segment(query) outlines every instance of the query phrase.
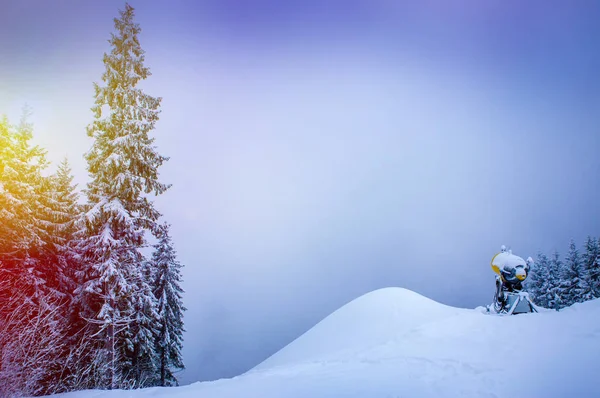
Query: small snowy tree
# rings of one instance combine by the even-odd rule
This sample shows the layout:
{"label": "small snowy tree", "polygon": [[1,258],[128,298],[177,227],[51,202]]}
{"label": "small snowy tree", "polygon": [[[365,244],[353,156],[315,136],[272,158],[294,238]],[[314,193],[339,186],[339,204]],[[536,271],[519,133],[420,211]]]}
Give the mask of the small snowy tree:
{"label": "small snowy tree", "polygon": [[594,298],[600,297],[600,249],[598,239],[589,236],[588,237],[585,243],[585,251],[582,256],[584,278],[585,282],[585,286],[584,299],[588,300]]}
{"label": "small snowy tree", "polygon": [[77,203],[78,197],[76,186],[72,183],[73,177],[66,158],[59,166],[56,173],[42,180],[38,187],[38,194],[41,204],[38,210],[41,231],[40,235],[43,242],[42,248],[38,256],[40,263],[40,270],[43,274],[47,286],[56,291],[68,301],[74,289],[74,254],[72,245],[75,228],[75,223],[80,214],[80,209]]}
{"label": "small snowy tree", "polygon": [[560,259],[559,251],[555,251],[550,259],[549,265],[548,284],[545,290],[548,304],[548,308],[555,309],[557,310],[564,307],[564,300],[563,295],[564,293],[561,287],[563,271],[563,263]]}
{"label": "small snowy tree", "polygon": [[73,239],[73,236],[76,231],[76,223],[81,212],[81,208],[78,203],[79,195],[77,188],[77,184],[73,183],[73,179],[72,170],[66,157],[59,165],[57,171],[52,177],[54,188],[56,194],[54,201],[57,208],[54,214],[56,227],[55,232],[59,244],[63,246]]}
{"label": "small snowy tree", "polygon": [[131,353],[131,368],[130,385],[134,388],[154,386],[158,375],[158,370],[156,366],[156,362],[153,360],[156,355],[154,341],[154,337],[159,326],[159,316],[157,312],[157,303],[151,287],[152,280],[148,276],[146,269],[147,263],[144,261],[138,271],[140,274],[133,278],[135,285],[135,290],[139,293],[134,296],[133,306],[135,316],[132,323],[130,332],[133,345]]}
{"label": "small snowy tree", "polygon": [[174,372],[179,369],[184,369],[181,353],[184,329],[183,316],[184,308],[182,298],[183,290],[181,286],[182,279],[180,271],[182,266],[177,260],[169,232],[169,224],[164,224],[161,229],[158,244],[154,246],[155,250],[150,263],[150,267],[153,277],[154,294],[158,303],[159,325],[155,339],[157,359],[157,366],[160,372],[159,386],[167,386],[178,385]]}
{"label": "small snowy tree", "polygon": [[527,288],[529,291],[535,304],[548,309],[548,297],[547,295],[549,287],[549,260],[546,255],[540,252],[537,256],[535,263],[530,271],[530,275],[527,281]]}
{"label": "small snowy tree", "polygon": [[583,277],[583,264],[574,240],[571,240],[567,257],[566,257],[561,276],[561,282],[559,287],[564,306],[569,306],[575,303],[584,301],[584,296],[586,289],[586,282]]}
{"label": "small snowy tree", "polygon": [[59,165],[57,171],[52,177],[52,185],[54,194],[52,205],[53,209],[52,214],[52,242],[59,261],[64,272],[65,283],[67,286],[65,290],[71,295],[74,290],[76,282],[76,277],[75,272],[78,268],[75,235],[77,228],[77,223],[82,214],[82,207],[78,204],[79,196],[77,189],[77,184],[73,183],[74,178],[69,164],[66,158]]}
{"label": "small snowy tree", "polygon": [[98,377],[97,386],[111,388],[132,388],[144,386],[140,364],[154,349],[153,338],[156,319],[155,302],[149,282],[142,272],[145,260],[140,250],[146,246],[145,232],[156,232],[159,215],[148,195],[161,195],[169,186],[158,182],[158,169],[167,158],[158,154],[149,135],[158,119],[160,99],[145,94],[136,84],[150,76],[138,38],[141,28],[133,21],[134,9],[128,3],[114,22],[116,31],[109,41],[112,47],[110,53],[104,55],[105,73],[101,76],[105,86],[95,85],[96,102],[93,108],[95,119],[88,129],[88,135],[95,140],[86,158],[92,180],[88,185],[87,194],[89,205],[85,218],[85,241],[82,247],[86,267],[83,271],[84,284],[78,291],[87,309],[84,315],[94,327],[88,336],[96,342],[98,350],[93,366]]}

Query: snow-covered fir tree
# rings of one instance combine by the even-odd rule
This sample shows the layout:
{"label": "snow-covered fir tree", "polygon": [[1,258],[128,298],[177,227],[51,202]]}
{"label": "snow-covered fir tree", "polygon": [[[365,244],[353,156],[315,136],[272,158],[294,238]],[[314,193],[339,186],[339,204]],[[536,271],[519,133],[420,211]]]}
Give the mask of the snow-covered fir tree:
{"label": "snow-covered fir tree", "polygon": [[160,216],[149,196],[161,194],[169,187],[158,180],[158,169],[166,159],[158,153],[149,134],[157,122],[161,99],[147,95],[136,85],[151,74],[144,64],[144,53],[138,39],[140,28],[134,21],[134,9],[127,4],[114,21],[115,31],[110,39],[111,51],[104,56],[105,71],[102,76],[103,85],[95,84],[95,105],[92,109],[96,119],[87,127],[88,135],[94,139],[91,150],[86,154],[91,181],[86,191],[90,207],[85,215],[85,241],[81,246],[85,268],[82,274],[85,283],[78,291],[85,310],[83,316],[89,320],[88,342],[98,351],[88,371],[96,386],[103,388],[133,388],[147,385],[151,380],[141,362],[154,351],[155,325],[157,321],[156,304],[149,281],[142,271],[145,260],[140,250],[147,245],[145,232],[157,232],[157,221]]}
{"label": "snow-covered fir tree", "polygon": [[584,301],[584,295],[586,291],[586,282],[584,278],[582,260],[574,240],[571,240],[568,253],[562,268],[560,284],[558,290],[559,295],[562,299],[563,306],[569,306],[575,303]]}
{"label": "snow-covered fir tree", "polygon": [[543,291],[546,293],[548,308],[555,309],[557,310],[564,307],[564,302],[562,297],[560,288],[562,273],[563,262],[560,259],[560,255],[558,251],[555,251],[550,258],[548,270],[547,283]]}
{"label": "snow-covered fir tree", "polygon": [[73,353],[76,348],[78,335],[82,325],[81,320],[77,317],[79,310],[74,300],[73,293],[77,286],[76,272],[79,268],[79,260],[75,242],[76,223],[80,219],[82,208],[78,203],[79,193],[66,157],[58,166],[57,171],[48,178],[47,189],[44,196],[50,210],[46,215],[49,238],[45,245],[45,251],[44,258],[49,262],[53,262],[58,272],[51,282],[55,284],[60,292],[58,312],[62,320],[61,337],[62,345],[54,350],[59,354],[61,359],[53,369],[47,374],[46,386],[53,388],[46,393],[62,392],[73,389],[72,382],[77,366],[76,362],[77,358]]}
{"label": "snow-covered fir tree", "polygon": [[59,165],[56,173],[44,179],[38,188],[38,194],[42,203],[42,207],[38,211],[41,218],[41,225],[43,245],[43,249],[39,256],[39,260],[43,262],[46,284],[50,287],[58,291],[69,301],[74,288],[74,267],[75,255],[72,244],[76,220],[80,217],[81,209],[77,202],[79,194],[76,189],[68,162],[65,158]]}
{"label": "snow-covered fir tree", "polygon": [[152,291],[152,280],[148,277],[149,273],[145,269],[147,266],[147,262],[143,260],[141,267],[138,271],[139,275],[134,280],[134,288],[138,293],[134,296],[133,305],[135,316],[131,325],[130,333],[133,346],[133,350],[131,354],[131,362],[129,386],[136,388],[152,386],[156,385],[157,376],[158,370],[155,365],[157,363],[153,360],[156,355],[154,341],[154,337],[159,326],[159,316],[157,312],[157,303]]}
{"label": "snow-covered fir tree", "polygon": [[66,157],[58,166],[56,173],[51,176],[52,198],[51,206],[52,208],[52,225],[51,229],[52,237],[51,241],[63,271],[64,282],[67,286],[65,290],[70,294],[75,290],[76,278],[75,271],[78,269],[75,236],[77,227],[76,223],[80,218],[82,214],[82,207],[78,204],[79,196],[70,165]]}
{"label": "snow-covered fir tree", "polygon": [[29,250],[33,247],[40,247],[43,242],[39,236],[40,222],[37,218],[39,208],[41,207],[38,187],[41,183],[42,177],[41,172],[46,165],[45,154],[38,146],[32,146],[30,142],[32,135],[32,127],[27,121],[27,116],[25,113],[18,127],[12,127],[5,116],[0,122],[0,195],[0,254],[5,264],[13,262],[21,263],[26,260]]}
{"label": "snow-covered fir tree", "polygon": [[586,289],[583,294],[585,299],[587,300],[600,297],[600,249],[598,239],[588,236],[584,245],[584,251],[582,255],[582,258],[584,277],[586,284]]}
{"label": "snow-covered fir tree", "polygon": [[[41,171],[49,165],[43,157],[38,156],[33,162],[38,169],[31,181],[35,200],[32,204],[31,208],[35,217],[34,231],[37,238],[29,249],[37,287],[32,299],[37,306],[30,314],[36,321],[45,322],[47,327],[37,333],[35,339],[54,346],[52,350],[45,352],[42,348],[34,350],[36,354],[43,354],[43,377],[38,380],[39,394],[50,394],[61,391],[63,385],[64,367],[64,360],[70,348],[66,336],[69,325],[72,296],[75,285],[71,269],[74,257],[69,245],[71,237],[67,228],[72,228],[74,221],[79,215],[75,203],[77,195],[74,191],[75,187],[59,184],[58,175],[43,176]],[[33,126],[25,121],[21,121],[19,137],[23,147],[27,147],[27,141],[32,138]],[[70,173],[69,169],[60,171]],[[62,178],[69,178],[63,174]]]}
{"label": "snow-covered fir tree", "polygon": [[63,245],[67,243],[71,240],[76,230],[76,222],[80,214],[81,208],[78,203],[79,197],[79,193],[77,190],[77,184],[73,183],[74,178],[68,159],[64,158],[62,162],[59,164],[56,172],[53,176],[53,182],[56,194],[55,201],[58,210],[55,214],[55,221],[56,227],[55,234],[60,244]]}
{"label": "snow-covered fir tree", "polygon": [[0,261],[3,281],[16,280],[9,285],[18,290],[30,289],[29,295],[33,295],[47,284],[42,277],[37,257],[44,243],[45,234],[42,213],[46,211],[41,193],[45,180],[41,173],[47,164],[44,151],[30,142],[33,136],[33,127],[28,121],[29,112],[26,108],[18,126],[11,126],[6,118],[0,121],[0,180]]}
{"label": "snow-covered fir tree", "polygon": [[158,304],[159,324],[157,329],[156,342],[157,366],[160,372],[159,385],[164,386],[179,385],[174,371],[184,369],[181,351],[182,347],[184,327],[183,318],[184,307],[182,299],[183,290],[181,286],[182,281],[181,272],[182,265],[177,260],[176,255],[169,232],[169,224],[164,224],[161,228],[158,244],[154,245],[154,250],[150,265],[150,269],[152,273],[154,293]]}
{"label": "snow-covered fir tree", "polygon": [[537,258],[530,272],[529,277],[526,282],[526,286],[535,304],[545,308],[548,307],[547,289],[549,288],[548,282],[549,264],[549,260],[547,256],[541,252],[537,254]]}
{"label": "snow-covered fir tree", "polygon": [[42,171],[47,165],[44,151],[37,146],[32,145],[33,127],[28,121],[26,111],[18,126],[12,127],[5,118],[0,121],[0,243],[0,348],[0,389],[11,395],[32,395],[56,392],[58,371],[62,362],[61,354],[65,345],[63,339],[66,322],[63,311],[68,287],[64,282],[64,271],[53,250],[52,241],[52,179],[42,175]]}

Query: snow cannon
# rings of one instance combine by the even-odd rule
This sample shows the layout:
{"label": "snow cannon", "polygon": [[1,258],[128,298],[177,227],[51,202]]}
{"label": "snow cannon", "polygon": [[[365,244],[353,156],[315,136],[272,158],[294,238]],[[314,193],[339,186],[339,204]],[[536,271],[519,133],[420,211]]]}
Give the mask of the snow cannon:
{"label": "snow cannon", "polygon": [[493,271],[501,278],[503,282],[513,285],[519,285],[527,278],[530,268],[530,262],[526,261],[522,258],[513,254],[509,251],[505,250],[497,254],[492,258],[491,265]]}
{"label": "snow cannon", "polygon": [[497,274],[496,279],[496,290],[494,296],[494,309],[496,313],[513,314],[529,312],[537,312],[536,308],[529,298],[527,293],[522,291],[523,287],[522,282],[526,280],[533,261],[530,256],[526,261],[522,258],[513,254],[503,245],[501,251],[492,258],[491,265],[493,271]]}

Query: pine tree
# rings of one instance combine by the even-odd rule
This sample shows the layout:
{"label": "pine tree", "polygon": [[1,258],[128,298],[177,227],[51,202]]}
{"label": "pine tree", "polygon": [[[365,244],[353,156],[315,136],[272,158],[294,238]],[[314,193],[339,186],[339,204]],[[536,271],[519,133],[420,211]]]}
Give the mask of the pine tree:
{"label": "pine tree", "polygon": [[549,283],[549,260],[545,254],[539,252],[536,260],[530,272],[530,275],[527,282],[527,287],[532,298],[535,304],[541,307],[548,308],[548,298],[547,293],[550,288]]}
{"label": "pine tree", "polygon": [[72,293],[75,287],[76,281],[76,277],[75,272],[78,268],[75,236],[77,229],[77,223],[82,214],[82,207],[78,204],[79,196],[77,189],[77,184],[73,183],[73,175],[68,160],[65,158],[59,165],[55,174],[51,177],[53,190],[52,205],[52,230],[54,250],[56,251],[58,259],[64,271],[65,284],[69,285],[66,290]]}
{"label": "pine tree", "polygon": [[74,287],[74,268],[75,254],[72,246],[75,229],[75,224],[80,215],[81,209],[77,202],[78,196],[69,165],[66,159],[59,164],[56,173],[44,179],[38,187],[39,195],[42,204],[39,210],[41,221],[43,248],[39,259],[43,262],[46,284],[70,300]]}
{"label": "pine tree", "polygon": [[55,201],[57,208],[55,215],[55,222],[56,226],[55,235],[57,234],[58,242],[63,245],[67,243],[72,239],[76,229],[76,222],[80,214],[81,209],[78,203],[79,198],[79,194],[77,190],[77,184],[73,183],[74,176],[72,174],[72,170],[66,157],[59,165],[56,172],[53,177],[53,181],[56,194]]}
{"label": "pine tree", "polygon": [[585,281],[583,277],[583,264],[574,240],[571,240],[568,254],[565,260],[564,266],[562,270],[560,288],[564,306],[569,306],[575,303],[584,301],[584,294],[586,290]]}
{"label": "pine tree", "polygon": [[159,325],[155,341],[157,357],[157,366],[160,371],[159,386],[166,386],[179,385],[174,373],[176,369],[184,369],[181,351],[182,347],[184,327],[183,318],[184,309],[182,298],[183,290],[181,286],[182,279],[180,271],[182,266],[177,260],[169,232],[169,224],[164,224],[161,229],[161,233],[150,263],[150,269],[152,270],[154,293],[158,303]]}
{"label": "pine tree", "polygon": [[0,154],[1,166],[0,182],[1,186],[0,195],[0,253],[4,262],[23,262],[28,255],[28,251],[34,247],[39,247],[43,244],[39,234],[40,223],[37,218],[40,205],[37,189],[42,178],[41,173],[46,164],[44,152],[37,146],[31,146],[30,141],[32,137],[32,127],[27,121],[28,114],[26,110],[17,128],[10,125],[5,116],[0,123]]}
{"label": "pine tree", "polygon": [[144,53],[137,38],[141,28],[133,21],[134,9],[128,3],[114,22],[116,31],[109,41],[112,47],[110,53],[104,55],[105,72],[102,76],[104,85],[95,84],[95,105],[92,109],[96,118],[86,131],[95,141],[86,156],[91,180],[86,191],[89,207],[85,217],[85,240],[81,247],[86,266],[82,273],[84,284],[78,291],[85,306],[84,316],[91,323],[88,337],[98,350],[89,371],[98,387],[117,388],[132,388],[144,386],[147,381],[142,376],[140,363],[154,348],[152,336],[157,332],[152,326],[156,321],[156,305],[149,282],[142,272],[145,260],[140,250],[147,245],[145,232],[157,233],[157,221],[160,215],[149,198],[149,194],[160,195],[169,187],[158,181],[158,169],[167,159],[157,153],[149,134],[157,122],[161,99],[146,95],[136,84],[150,76],[149,69],[144,66]]}
{"label": "pine tree", "polygon": [[77,344],[77,333],[83,327],[77,316],[79,310],[74,300],[73,293],[77,286],[76,270],[80,269],[74,236],[76,231],[76,223],[81,216],[81,207],[78,203],[79,194],[68,162],[66,158],[58,165],[57,171],[47,179],[46,189],[43,194],[47,209],[45,213],[47,233],[47,238],[41,260],[46,263],[46,268],[51,271],[48,284],[52,285],[58,294],[57,303],[59,307],[57,313],[61,320],[61,338],[64,344],[54,350],[61,356],[61,361],[57,362],[53,368],[49,370],[44,382],[47,387],[46,394],[68,391],[72,387],[70,382],[77,367],[75,363],[76,358],[73,354]]}
{"label": "pine tree", "polygon": [[598,239],[589,236],[588,237],[585,243],[585,251],[582,256],[584,279],[586,283],[585,285],[586,289],[583,294],[585,299],[587,300],[600,297],[600,249]]}
{"label": "pine tree", "polygon": [[[29,161],[32,167],[29,179],[32,195],[30,206],[34,219],[32,226],[35,239],[29,246],[30,263],[36,277],[33,301],[38,307],[29,315],[48,323],[48,328],[38,333],[38,339],[48,344],[54,340],[54,350],[44,353],[44,366],[43,377],[39,379],[39,393],[48,394],[60,391],[63,384],[64,357],[69,349],[66,338],[69,322],[69,310],[75,285],[69,267],[73,264],[71,251],[68,247],[71,237],[65,229],[72,224],[78,213],[75,207],[76,194],[73,187],[59,185],[58,175],[43,176],[41,171],[48,166],[43,151],[36,146],[30,149],[37,151],[37,156]],[[18,127],[17,141],[19,150],[17,154],[21,153],[28,154],[29,141],[32,137],[33,127],[26,119],[26,114]],[[72,195],[71,200],[64,201],[64,195]],[[45,352],[40,347],[37,352]],[[63,188],[67,192],[60,192]]]}
{"label": "pine tree", "polygon": [[36,233],[37,222],[35,211],[36,200],[33,180],[39,170],[34,165],[36,157],[41,154],[37,149],[23,144],[28,143],[24,118],[18,129],[10,124],[4,116],[0,123],[0,305],[0,387],[18,394],[36,392],[39,376],[31,374],[26,367],[26,357],[21,354],[22,346],[19,332],[28,326],[27,317],[33,317],[34,307],[33,299],[37,292],[37,286],[42,285],[43,281],[35,277],[34,259],[31,254],[33,246],[39,244]]}
{"label": "pine tree", "polygon": [[131,354],[131,386],[136,388],[139,387],[147,387],[156,385],[158,371],[154,359],[156,355],[154,341],[154,337],[157,332],[157,328],[159,324],[159,316],[157,312],[157,303],[152,291],[151,282],[147,268],[147,261],[143,261],[140,268],[138,277],[134,278],[135,290],[139,293],[134,296],[133,304],[135,312],[135,317],[131,325],[131,333],[133,344],[133,350]]}
{"label": "pine tree", "polygon": [[2,144],[0,155],[3,161],[0,177],[0,266],[2,273],[1,278],[6,282],[5,286],[9,286],[22,292],[26,290],[29,297],[46,293],[48,281],[39,260],[47,235],[45,231],[43,215],[46,210],[43,198],[43,188],[46,184],[46,179],[42,175],[42,171],[47,165],[44,151],[37,146],[31,145],[30,141],[33,136],[33,127],[28,121],[29,112],[26,108],[17,127],[10,126],[5,117],[0,124],[0,140]]}
{"label": "pine tree", "polygon": [[545,289],[548,303],[548,308],[559,310],[559,309],[564,307],[564,303],[563,292],[560,286],[562,281],[563,269],[563,263],[560,259],[559,251],[555,251],[552,256],[549,263],[548,284],[547,288]]}
{"label": "pine tree", "polygon": [[42,171],[47,165],[44,151],[30,142],[34,129],[27,119],[29,112],[25,111],[20,123],[15,127],[10,126],[5,117],[0,123],[0,156],[2,163],[0,170],[0,304],[0,385],[10,394],[27,395],[53,393],[56,386],[55,370],[59,368],[62,360],[60,355],[64,346],[63,334],[66,323],[61,310],[64,303],[65,287],[56,282],[62,279],[61,268],[49,249],[49,243],[52,239],[50,213],[50,191],[51,179],[42,175]]}

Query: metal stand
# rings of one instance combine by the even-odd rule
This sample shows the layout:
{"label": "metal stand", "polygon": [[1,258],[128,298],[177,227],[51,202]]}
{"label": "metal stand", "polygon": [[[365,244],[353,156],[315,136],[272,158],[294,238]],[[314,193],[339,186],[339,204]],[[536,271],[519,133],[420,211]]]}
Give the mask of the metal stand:
{"label": "metal stand", "polygon": [[509,308],[506,314],[509,315],[525,313],[539,312],[535,305],[531,301],[527,292],[505,292],[506,297],[507,301],[505,308]]}
{"label": "metal stand", "polygon": [[517,290],[510,291],[504,288],[500,276],[496,276],[496,291],[494,295],[494,301],[493,306],[496,313],[509,315],[525,313],[539,312],[537,307],[533,303],[529,297],[528,293],[523,291]]}

